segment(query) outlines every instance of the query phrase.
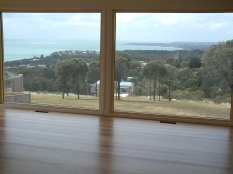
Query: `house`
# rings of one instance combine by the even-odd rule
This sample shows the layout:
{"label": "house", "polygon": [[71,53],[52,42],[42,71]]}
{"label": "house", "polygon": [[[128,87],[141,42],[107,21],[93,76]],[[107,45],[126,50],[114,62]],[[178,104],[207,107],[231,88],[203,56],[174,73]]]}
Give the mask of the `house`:
{"label": "house", "polygon": [[23,90],[23,74],[17,74],[7,71],[5,71],[4,78],[5,87],[4,89],[5,93],[4,100],[6,102],[26,103],[31,103],[31,94],[29,93],[24,93]]}
{"label": "house", "polygon": [[185,61],[182,61],[181,64],[182,68],[183,67],[189,66],[188,65],[189,62]]}
{"label": "house", "polygon": [[11,72],[7,71],[6,71],[4,76],[5,86],[5,91],[7,92],[11,91],[12,92],[23,92],[23,74],[15,74]]}
{"label": "house", "polygon": [[[133,94],[133,88],[134,84],[131,82],[126,82],[122,81],[120,84],[120,94],[123,96],[128,96],[128,95],[132,96]],[[97,93],[98,93],[100,85],[100,80],[98,80],[97,83],[96,83],[92,84],[91,87],[91,94],[96,94],[96,84],[97,84]],[[117,83],[115,80],[115,88],[117,88]]]}
{"label": "house", "polygon": [[144,67],[145,67],[147,63],[143,61],[140,61],[140,62],[143,68]]}
{"label": "house", "polygon": [[[134,84],[131,82],[126,82],[122,81],[121,83],[120,81],[120,92],[121,96],[132,96],[133,94]],[[116,81],[115,84],[115,89],[117,89],[118,85]]]}
{"label": "house", "polygon": [[38,65],[38,68],[46,68],[46,65]]}
{"label": "house", "polygon": [[[98,95],[98,91],[100,87],[100,80],[99,80],[95,83],[91,84],[91,94],[93,95],[97,93]],[[97,88],[97,92],[96,90]]]}
{"label": "house", "polygon": [[135,78],[133,77],[127,77],[127,81],[130,81]]}

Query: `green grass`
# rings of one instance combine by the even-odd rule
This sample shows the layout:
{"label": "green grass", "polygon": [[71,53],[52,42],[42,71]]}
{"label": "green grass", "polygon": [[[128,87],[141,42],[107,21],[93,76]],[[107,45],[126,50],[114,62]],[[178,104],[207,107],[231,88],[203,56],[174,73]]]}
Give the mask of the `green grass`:
{"label": "green grass", "polygon": [[[201,117],[219,119],[230,119],[230,104],[215,104],[211,102],[197,101],[190,101],[178,100],[169,102],[167,99],[163,99],[160,101],[156,100],[156,101],[149,100],[149,98],[145,97],[122,97],[121,100],[114,100],[114,105],[115,111],[120,112],[144,113],[156,114],[173,115],[195,117]],[[99,98],[94,96],[81,96],[79,100],[74,96],[65,96],[65,99],[61,99],[61,95],[41,95],[33,94],[31,98],[31,102],[36,104],[49,105],[86,109],[99,109]]]}

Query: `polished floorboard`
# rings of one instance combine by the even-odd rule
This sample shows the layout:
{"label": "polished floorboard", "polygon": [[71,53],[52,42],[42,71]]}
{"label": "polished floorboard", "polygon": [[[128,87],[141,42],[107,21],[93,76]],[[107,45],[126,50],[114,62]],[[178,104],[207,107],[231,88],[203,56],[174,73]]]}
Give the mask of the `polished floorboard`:
{"label": "polished floorboard", "polygon": [[156,121],[106,117],[69,114],[52,112],[48,113],[40,113],[29,110],[6,109],[0,108],[0,174],[227,174],[232,173],[232,152],[233,148],[232,144],[233,128],[227,127],[179,123],[175,124],[160,123]]}

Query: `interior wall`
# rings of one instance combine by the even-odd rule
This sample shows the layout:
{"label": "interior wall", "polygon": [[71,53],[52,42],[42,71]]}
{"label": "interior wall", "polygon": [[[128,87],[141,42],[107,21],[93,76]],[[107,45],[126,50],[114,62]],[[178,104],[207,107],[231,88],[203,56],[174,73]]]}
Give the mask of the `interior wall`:
{"label": "interior wall", "polygon": [[233,9],[233,0],[64,0],[8,0],[0,0],[0,11],[30,10],[38,10],[42,11],[51,10],[75,10],[81,6],[92,7],[98,6],[113,7],[111,6],[120,7],[124,7],[129,8],[134,7],[139,8],[146,7],[152,10],[156,10],[161,11],[165,10],[174,11],[185,11],[189,10],[194,11],[232,11]]}

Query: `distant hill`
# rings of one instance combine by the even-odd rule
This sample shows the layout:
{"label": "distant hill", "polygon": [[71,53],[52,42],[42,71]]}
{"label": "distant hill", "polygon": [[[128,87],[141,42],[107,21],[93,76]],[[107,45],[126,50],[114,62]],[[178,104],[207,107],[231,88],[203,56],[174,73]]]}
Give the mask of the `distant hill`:
{"label": "distant hill", "polygon": [[150,46],[154,46],[169,47],[173,47],[185,49],[192,50],[201,50],[205,51],[209,49],[208,48],[213,44],[215,44],[218,42],[179,42],[163,43],[141,43],[135,42],[131,42],[126,44],[127,45],[137,45]]}

